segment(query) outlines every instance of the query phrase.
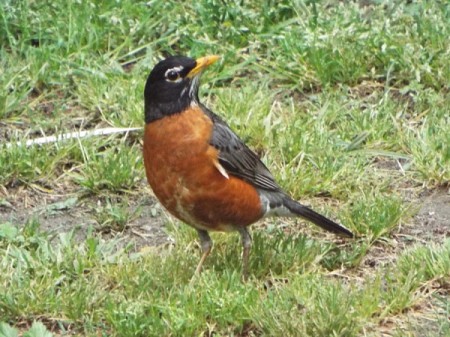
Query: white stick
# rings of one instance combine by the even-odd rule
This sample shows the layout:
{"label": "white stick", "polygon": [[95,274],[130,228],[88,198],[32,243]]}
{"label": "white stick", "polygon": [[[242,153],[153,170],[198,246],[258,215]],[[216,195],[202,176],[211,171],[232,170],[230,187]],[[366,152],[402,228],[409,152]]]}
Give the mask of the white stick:
{"label": "white stick", "polygon": [[[126,133],[139,130],[143,128],[104,128],[98,129],[84,131],[80,131],[62,134],[57,136],[53,135],[54,136],[41,137],[27,140],[25,143],[21,142],[16,143],[18,145],[24,145],[28,147],[35,144],[40,145],[42,144],[59,142],[74,138],[79,139],[84,138],[101,135],[108,135],[118,133]],[[7,148],[11,147],[14,143],[6,143]]]}

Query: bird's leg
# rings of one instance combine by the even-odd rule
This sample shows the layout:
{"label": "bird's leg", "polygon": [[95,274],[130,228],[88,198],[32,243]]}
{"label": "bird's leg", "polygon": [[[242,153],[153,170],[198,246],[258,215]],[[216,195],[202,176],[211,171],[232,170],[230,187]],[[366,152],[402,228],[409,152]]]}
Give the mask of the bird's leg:
{"label": "bird's leg", "polygon": [[248,276],[248,265],[249,255],[252,244],[252,240],[250,235],[246,227],[239,227],[239,229],[238,230],[241,236],[243,248],[242,257],[242,270],[243,280],[247,282]]}
{"label": "bird's leg", "polygon": [[201,272],[202,266],[205,260],[211,251],[213,243],[207,231],[203,230],[197,229],[198,235],[199,237],[202,250],[202,255],[200,260],[195,271],[194,277],[200,274]]}

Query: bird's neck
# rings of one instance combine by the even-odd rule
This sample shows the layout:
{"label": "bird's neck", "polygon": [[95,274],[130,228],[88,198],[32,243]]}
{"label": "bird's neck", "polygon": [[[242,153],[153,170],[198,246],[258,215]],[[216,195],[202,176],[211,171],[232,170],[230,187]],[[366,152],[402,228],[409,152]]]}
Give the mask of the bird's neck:
{"label": "bird's neck", "polygon": [[144,104],[145,119],[145,123],[147,124],[160,119],[164,117],[180,113],[192,106],[198,106],[199,104],[198,95],[196,91],[192,96],[187,92],[183,92],[181,96],[176,100],[163,102],[153,100],[151,96],[150,97],[146,96]]}
{"label": "bird's neck", "polygon": [[155,102],[145,102],[145,123],[147,124],[155,121],[167,116],[173,115],[184,111],[191,105],[191,101],[183,100],[179,99],[179,100],[172,102],[163,103],[159,102],[153,103]]}

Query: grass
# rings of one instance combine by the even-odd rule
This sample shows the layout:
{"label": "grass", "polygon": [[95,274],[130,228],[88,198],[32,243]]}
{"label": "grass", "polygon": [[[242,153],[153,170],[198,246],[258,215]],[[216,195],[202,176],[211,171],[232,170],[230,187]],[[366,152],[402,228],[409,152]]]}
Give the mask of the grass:
{"label": "grass", "polygon": [[[228,245],[220,245],[215,252],[216,258],[208,261],[208,268],[195,286],[189,284],[197,249],[191,243],[189,233],[183,228],[174,232],[178,243],[163,260],[158,250],[128,255],[116,247],[117,242],[100,240],[90,235],[82,244],[77,244],[72,234],[56,234],[57,244],[49,244],[49,235],[38,231],[36,223],[28,223],[18,232],[13,225],[2,225],[0,233],[3,239],[2,275],[0,281],[4,290],[0,301],[4,320],[24,320],[40,316],[44,307],[48,320],[53,324],[76,330],[82,326],[85,334],[107,333],[112,332],[121,336],[183,334],[192,335],[199,331],[218,331],[222,334],[238,334],[251,327],[252,331],[265,334],[345,335],[356,335],[362,327],[377,323],[392,315],[397,315],[422,301],[433,293],[431,282],[448,282],[448,271],[450,267],[450,243],[413,248],[401,254],[394,265],[364,277],[360,286],[325,273],[320,263],[330,248],[326,244],[301,236],[288,236],[279,231],[273,234],[259,233],[255,236],[255,250],[259,253],[253,255],[251,261],[255,276],[246,284],[240,283],[239,263],[235,252],[239,245],[233,240],[228,240]],[[165,273],[154,273],[162,269]]]}
{"label": "grass", "polygon": [[[331,1],[252,1],[229,4],[216,0],[203,0],[180,5],[174,2],[96,1],[5,1],[0,6],[0,141],[12,146],[0,145],[0,215],[11,207],[23,215],[30,200],[38,208],[58,194],[55,213],[67,208],[72,215],[85,207],[96,223],[81,240],[75,230],[65,234],[44,227],[40,217],[0,217],[0,336],[66,334],[117,336],[188,335],[258,336],[263,335],[341,336],[378,335],[384,328],[399,335],[414,335],[414,326],[407,326],[408,313],[431,317],[435,335],[448,333],[448,296],[450,244],[448,240],[391,252],[402,229],[410,224],[421,194],[447,188],[450,177],[450,54],[450,7],[446,2],[400,1],[335,2]],[[358,239],[344,243],[314,228],[298,230],[298,222],[270,219],[253,232],[254,244],[250,260],[252,277],[246,285],[240,282],[240,244],[236,235],[214,235],[215,247],[197,284],[188,284],[199,255],[194,230],[168,222],[166,229],[177,245],[135,250],[132,242],[106,238],[105,232],[126,232],[141,211],[128,208],[148,195],[141,157],[140,134],[100,137],[27,147],[20,144],[29,138],[108,126],[143,126],[143,88],[147,74],[160,57],[174,52],[196,57],[212,53],[222,55],[220,63],[204,74],[201,96],[258,153],[287,192],[342,222],[358,234]],[[380,249],[393,256],[390,264],[364,265]],[[159,209],[153,205],[148,223],[161,218]],[[77,222],[88,225],[87,219],[79,215]]]}

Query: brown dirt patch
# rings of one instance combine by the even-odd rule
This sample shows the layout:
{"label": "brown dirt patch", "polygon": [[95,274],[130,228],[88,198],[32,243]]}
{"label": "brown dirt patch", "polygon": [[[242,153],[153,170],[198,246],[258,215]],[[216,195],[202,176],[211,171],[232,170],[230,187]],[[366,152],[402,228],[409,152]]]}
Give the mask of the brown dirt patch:
{"label": "brown dirt patch", "polygon": [[41,230],[56,233],[66,233],[75,230],[75,239],[81,241],[85,239],[89,230],[93,228],[96,233],[106,240],[113,238],[120,239],[122,245],[132,244],[135,249],[139,249],[144,246],[157,246],[169,242],[169,238],[164,229],[164,223],[168,220],[165,212],[148,189],[144,193],[130,196],[114,196],[114,202],[125,205],[125,211],[129,216],[129,220],[124,226],[117,226],[113,224],[107,225],[100,223],[98,212],[105,207],[106,201],[105,197],[85,197],[68,188],[64,194],[57,191],[46,193],[40,190],[20,187],[13,189],[0,191],[0,223],[8,222],[15,225],[22,226],[31,221],[38,221]]}
{"label": "brown dirt patch", "polygon": [[[360,275],[369,273],[378,267],[392,265],[405,249],[419,245],[440,244],[450,237],[450,191],[441,189],[424,196],[417,202],[418,212],[409,222],[400,227],[387,240],[378,242],[371,248],[369,253],[365,256],[359,270]],[[426,337],[444,336],[442,326],[445,320],[449,320],[448,310],[443,303],[450,303],[450,287],[433,282],[425,286],[429,295],[425,301],[418,304],[403,313],[385,320],[375,329],[373,336],[398,336],[402,335],[409,336]],[[450,326],[443,329],[448,331]]]}

